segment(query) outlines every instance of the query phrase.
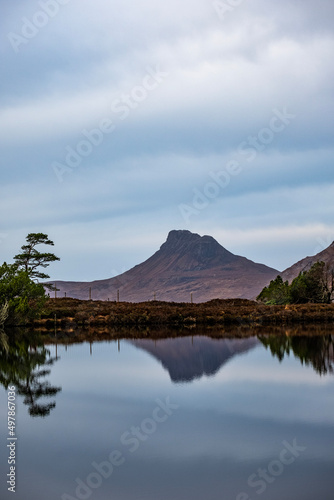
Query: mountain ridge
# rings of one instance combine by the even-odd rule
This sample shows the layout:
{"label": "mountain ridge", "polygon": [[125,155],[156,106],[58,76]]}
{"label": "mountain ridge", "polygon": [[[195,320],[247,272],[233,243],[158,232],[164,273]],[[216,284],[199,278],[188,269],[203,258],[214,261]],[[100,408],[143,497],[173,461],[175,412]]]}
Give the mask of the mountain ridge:
{"label": "mountain ridge", "polygon": [[289,283],[302,272],[307,271],[317,262],[323,261],[328,265],[330,269],[334,269],[334,240],[328,247],[316,254],[312,256],[308,256],[300,260],[291,266],[284,270],[281,274],[282,279],[285,281],[289,281]]}
{"label": "mountain ridge", "polygon": [[168,301],[189,302],[192,295],[193,302],[202,302],[216,298],[242,298],[251,299],[256,297],[267,283],[278,275],[280,272],[263,264],[256,263],[244,257],[233,254],[221,245],[211,236],[206,235],[202,236],[187,230],[171,230],[168,235],[166,240],[152,256],[129,270],[115,277],[103,280],[97,280],[90,282],[77,282],[57,281],[58,295],[82,299],[89,299],[89,288],[92,294],[92,299],[99,300],[116,300],[117,292],[121,301],[138,302],[154,299]]}

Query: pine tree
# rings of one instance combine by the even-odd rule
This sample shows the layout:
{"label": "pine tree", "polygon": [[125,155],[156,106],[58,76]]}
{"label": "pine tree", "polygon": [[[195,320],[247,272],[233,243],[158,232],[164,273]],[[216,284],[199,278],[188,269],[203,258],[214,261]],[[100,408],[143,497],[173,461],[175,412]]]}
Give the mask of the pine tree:
{"label": "pine tree", "polygon": [[45,233],[30,233],[26,238],[26,244],[21,247],[22,253],[18,254],[14,257],[15,262],[19,269],[23,270],[28,274],[31,279],[46,279],[50,276],[36,269],[40,267],[45,268],[52,262],[61,260],[52,253],[44,252],[39,252],[35,247],[41,244],[54,246],[53,240],[52,242]]}

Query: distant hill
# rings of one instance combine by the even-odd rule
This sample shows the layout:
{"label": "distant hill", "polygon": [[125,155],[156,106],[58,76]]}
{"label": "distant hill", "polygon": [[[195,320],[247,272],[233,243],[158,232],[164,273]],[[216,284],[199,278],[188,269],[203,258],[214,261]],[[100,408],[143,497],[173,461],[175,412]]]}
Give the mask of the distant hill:
{"label": "distant hill", "polygon": [[185,230],[172,230],[158,251],[144,262],[134,267],[121,275],[108,279],[89,282],[73,282],[57,281],[58,296],[63,297],[66,291],[67,296],[80,299],[88,299],[91,287],[93,300],[115,300],[119,289],[120,301],[137,302],[156,299],[166,301],[189,302],[191,292],[194,302],[202,302],[217,298],[244,298],[251,299],[257,296],[265,285],[279,274],[277,270],[236,255],[228,251],[210,236],[200,236]]}
{"label": "distant hill", "polygon": [[299,261],[281,273],[282,279],[291,282],[294,278],[298,276],[300,272],[307,271],[317,262],[323,261],[332,269],[334,269],[334,240],[331,245],[324,250],[313,256],[309,256]]}

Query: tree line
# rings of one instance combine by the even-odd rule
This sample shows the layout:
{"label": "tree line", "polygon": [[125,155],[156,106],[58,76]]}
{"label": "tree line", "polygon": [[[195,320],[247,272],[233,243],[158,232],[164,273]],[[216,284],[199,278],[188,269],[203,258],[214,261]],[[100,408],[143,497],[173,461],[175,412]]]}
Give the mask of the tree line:
{"label": "tree line", "polygon": [[270,282],[268,286],[264,287],[260,294],[258,295],[257,300],[269,305],[274,305],[316,303],[330,304],[333,300],[334,296],[334,270],[327,264],[321,261],[313,264],[309,270],[301,272],[291,283],[284,281],[280,275]]}

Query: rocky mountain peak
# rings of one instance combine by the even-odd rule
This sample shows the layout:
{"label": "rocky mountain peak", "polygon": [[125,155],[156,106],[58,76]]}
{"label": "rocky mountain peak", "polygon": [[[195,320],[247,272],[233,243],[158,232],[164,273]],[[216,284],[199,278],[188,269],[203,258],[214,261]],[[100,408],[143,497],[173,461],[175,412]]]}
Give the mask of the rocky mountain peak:
{"label": "rocky mountain peak", "polygon": [[171,230],[168,234],[166,242],[161,246],[167,245],[166,244],[175,246],[176,245],[182,242],[182,243],[186,242],[190,243],[191,242],[197,242],[201,237],[201,236],[188,230]]}
{"label": "rocky mountain peak", "polygon": [[173,230],[169,232],[166,242],[161,246],[160,251],[166,254],[170,254],[187,257],[187,256],[200,264],[208,264],[214,259],[224,260],[225,263],[232,260],[237,257],[227,250],[216,241],[213,237],[205,235],[203,236],[191,232],[187,230]]}

